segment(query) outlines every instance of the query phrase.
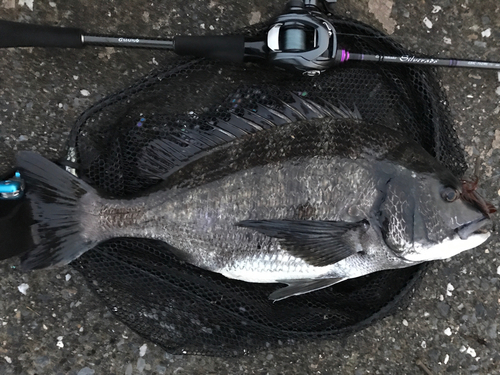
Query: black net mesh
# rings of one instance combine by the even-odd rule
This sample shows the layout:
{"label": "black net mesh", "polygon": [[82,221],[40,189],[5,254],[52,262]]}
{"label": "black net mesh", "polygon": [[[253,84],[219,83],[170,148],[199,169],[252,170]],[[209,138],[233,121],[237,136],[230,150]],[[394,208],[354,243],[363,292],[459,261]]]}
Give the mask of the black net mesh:
{"label": "black net mesh", "polygon": [[[180,163],[188,162],[193,155],[214,146],[200,140],[234,115],[247,116],[264,130],[287,121],[275,114],[288,112],[288,122],[296,120],[293,108],[297,96],[326,107],[330,104],[356,108],[368,123],[385,125],[410,135],[456,175],[462,176],[466,168],[463,153],[449,116],[442,92],[432,70],[417,67],[359,63],[349,63],[312,78],[280,71],[271,67],[249,64],[245,66],[199,60],[172,58],[170,64],[127,89],[106,98],[86,111],[75,125],[70,140],[69,157],[74,160],[80,177],[114,196],[132,196],[158,183],[158,174],[168,175],[169,165],[162,171],[144,172],[143,148],[157,139],[169,139],[181,149]],[[392,312],[408,300],[425,271],[426,265],[376,273],[315,292],[274,303],[267,298],[277,284],[253,284],[228,279],[181,262],[172,253],[167,244],[155,241],[129,238],[109,241],[86,253],[71,264],[84,275],[91,286],[118,318],[141,335],[173,353],[216,355],[235,355],[266,346],[307,339],[327,338],[359,329]],[[352,20],[331,18],[338,32],[340,47],[359,53],[405,54],[405,50],[378,31]],[[313,108],[301,113],[311,120],[326,115]],[[262,34],[263,25],[245,31],[252,35]]]}

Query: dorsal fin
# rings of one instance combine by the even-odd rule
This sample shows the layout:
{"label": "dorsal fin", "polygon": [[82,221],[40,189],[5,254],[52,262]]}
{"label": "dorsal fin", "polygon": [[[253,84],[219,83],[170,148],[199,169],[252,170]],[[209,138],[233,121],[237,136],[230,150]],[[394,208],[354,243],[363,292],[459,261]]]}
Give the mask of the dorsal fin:
{"label": "dorsal fin", "polygon": [[[250,104],[243,103],[236,108],[228,110],[217,109],[217,118],[212,115],[196,116],[196,122],[206,124],[202,126],[184,127],[175,128],[165,137],[154,140],[144,147],[138,161],[138,165],[142,174],[150,178],[164,180],[171,174],[180,168],[197,159],[212,148],[226,144],[249,134],[303,120],[317,119],[326,117],[359,119],[360,115],[356,108],[353,112],[342,105],[336,106],[321,99],[315,101],[305,96],[290,93],[288,100],[275,97],[270,94],[265,95],[266,101],[261,103],[257,100]],[[180,116],[179,123],[188,124],[193,123],[193,118]]]}

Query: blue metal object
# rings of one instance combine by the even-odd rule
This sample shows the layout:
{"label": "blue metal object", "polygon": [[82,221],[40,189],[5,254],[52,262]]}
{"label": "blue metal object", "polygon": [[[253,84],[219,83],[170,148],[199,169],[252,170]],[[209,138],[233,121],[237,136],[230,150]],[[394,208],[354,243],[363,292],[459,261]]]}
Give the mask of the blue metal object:
{"label": "blue metal object", "polygon": [[0,199],[17,199],[23,196],[25,186],[24,182],[21,178],[20,172],[15,172],[14,177],[8,180],[4,181],[0,181]]}

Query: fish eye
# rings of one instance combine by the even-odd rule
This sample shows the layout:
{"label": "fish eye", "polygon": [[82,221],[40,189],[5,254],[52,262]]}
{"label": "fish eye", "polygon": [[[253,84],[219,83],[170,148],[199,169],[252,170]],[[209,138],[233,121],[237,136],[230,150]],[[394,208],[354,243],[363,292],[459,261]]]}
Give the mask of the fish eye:
{"label": "fish eye", "polygon": [[452,202],[458,199],[460,195],[458,191],[455,189],[451,187],[446,187],[441,190],[441,198],[447,202]]}

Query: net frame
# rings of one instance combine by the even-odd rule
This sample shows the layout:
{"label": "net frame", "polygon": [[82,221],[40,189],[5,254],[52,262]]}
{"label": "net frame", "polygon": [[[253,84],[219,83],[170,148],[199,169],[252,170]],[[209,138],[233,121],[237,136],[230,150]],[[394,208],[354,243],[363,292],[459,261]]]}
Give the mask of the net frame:
{"label": "net frame", "polygon": [[[84,112],[74,125],[70,136],[67,160],[61,163],[75,169],[80,177],[101,190],[115,197],[127,197],[140,194],[160,182],[158,177],[140,174],[142,149],[153,139],[177,136],[180,130],[208,131],[215,121],[233,111],[236,99],[240,110],[255,111],[258,106],[273,107],[276,98],[291,102],[290,92],[303,95],[315,101],[356,108],[367,122],[391,127],[408,135],[460,178],[468,167],[435,71],[430,68],[353,63],[338,67],[312,78],[279,71],[272,67],[250,64],[242,66],[204,60],[172,57],[169,63],[125,89],[103,99]],[[224,356],[240,355],[265,347],[290,344],[306,340],[329,339],[357,331],[394,312],[408,303],[427,269],[428,264],[397,270],[384,271],[347,281],[326,289],[274,303],[266,297],[276,289],[276,284],[252,284],[230,279],[192,266],[177,259],[167,244],[151,240],[118,238],[99,245],[72,263],[113,314],[137,333],[173,354],[194,354]],[[379,31],[355,20],[333,16],[329,19],[339,34],[339,47],[357,53],[406,54],[410,53]],[[244,30],[245,35],[262,36],[267,26],[262,24]],[[196,154],[187,152],[186,161]]]}

